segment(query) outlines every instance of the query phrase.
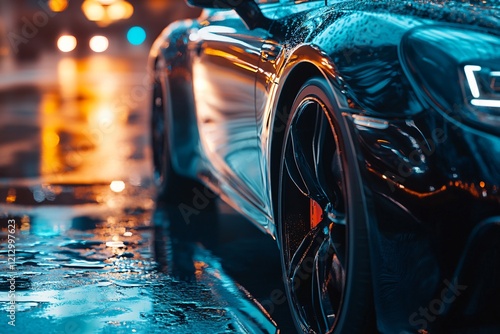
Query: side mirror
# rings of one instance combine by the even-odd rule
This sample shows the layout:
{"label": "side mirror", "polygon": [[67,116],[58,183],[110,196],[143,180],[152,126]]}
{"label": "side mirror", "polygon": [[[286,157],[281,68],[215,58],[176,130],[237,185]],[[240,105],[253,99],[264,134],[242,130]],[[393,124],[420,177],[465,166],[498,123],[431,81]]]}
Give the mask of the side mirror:
{"label": "side mirror", "polygon": [[258,28],[269,29],[273,21],[270,19],[265,17],[257,4],[254,0],[185,0],[189,5],[195,7],[211,8],[230,9],[234,9],[250,30]]}

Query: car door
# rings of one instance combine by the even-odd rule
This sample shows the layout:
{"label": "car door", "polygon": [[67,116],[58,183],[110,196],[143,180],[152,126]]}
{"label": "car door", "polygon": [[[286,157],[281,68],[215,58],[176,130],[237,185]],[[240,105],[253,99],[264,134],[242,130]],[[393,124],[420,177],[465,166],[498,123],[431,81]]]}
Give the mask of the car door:
{"label": "car door", "polygon": [[[202,149],[210,169],[210,174],[216,178],[220,189],[228,195],[246,213],[254,218],[266,212],[262,196],[263,180],[260,164],[255,105],[255,82],[261,56],[261,47],[268,32],[261,28],[250,30],[234,11],[216,10],[207,12],[199,30],[191,34],[190,38],[194,55],[192,64],[193,86],[195,98],[197,119]],[[271,4],[262,4],[261,8],[268,11]]]}

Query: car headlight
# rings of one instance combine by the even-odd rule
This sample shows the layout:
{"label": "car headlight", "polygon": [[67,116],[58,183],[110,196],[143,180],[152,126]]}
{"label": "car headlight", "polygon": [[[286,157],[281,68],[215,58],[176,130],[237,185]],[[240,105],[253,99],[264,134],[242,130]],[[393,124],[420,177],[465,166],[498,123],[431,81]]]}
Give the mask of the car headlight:
{"label": "car headlight", "polygon": [[496,132],[500,132],[500,37],[491,34],[487,31],[443,25],[417,28],[406,35],[401,44],[401,57],[404,68],[416,88],[435,106],[455,119],[471,125]]}

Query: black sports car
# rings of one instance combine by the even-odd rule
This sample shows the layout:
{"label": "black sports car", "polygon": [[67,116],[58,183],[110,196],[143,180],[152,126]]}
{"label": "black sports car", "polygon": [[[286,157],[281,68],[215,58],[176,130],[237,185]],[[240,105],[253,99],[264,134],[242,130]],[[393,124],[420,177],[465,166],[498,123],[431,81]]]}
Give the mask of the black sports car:
{"label": "black sports car", "polygon": [[386,1],[297,1],[189,0],[189,4],[206,8],[198,19],[179,21],[169,25],[153,46],[150,56],[153,72],[152,141],[155,171],[161,199],[176,205],[187,222],[207,206],[213,191],[276,239],[282,255],[282,269],[292,314],[298,331],[306,333],[500,333],[500,75],[500,9],[498,1]]}

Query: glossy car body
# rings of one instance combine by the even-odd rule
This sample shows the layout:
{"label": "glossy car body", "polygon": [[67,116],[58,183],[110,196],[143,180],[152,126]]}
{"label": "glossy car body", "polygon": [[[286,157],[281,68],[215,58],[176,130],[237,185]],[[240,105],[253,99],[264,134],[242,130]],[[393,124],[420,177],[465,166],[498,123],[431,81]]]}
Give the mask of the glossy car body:
{"label": "glossy car body", "polygon": [[151,64],[167,102],[167,135],[172,167],[179,174],[202,181],[230,204],[275,238],[279,238],[279,224],[277,220],[280,164],[289,109],[302,86],[309,78],[318,77],[327,81],[349,130],[359,168],[364,200],[367,204],[369,254],[377,328],[382,333],[451,332],[459,329],[473,333],[494,332],[500,327],[498,307],[500,269],[500,136],[500,14],[498,2],[394,1],[276,1],[258,4],[263,17],[222,9],[205,10],[199,19],[174,22],[160,36],[151,51]]}

